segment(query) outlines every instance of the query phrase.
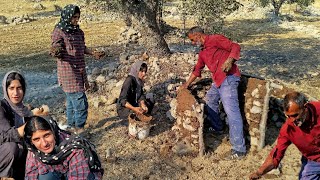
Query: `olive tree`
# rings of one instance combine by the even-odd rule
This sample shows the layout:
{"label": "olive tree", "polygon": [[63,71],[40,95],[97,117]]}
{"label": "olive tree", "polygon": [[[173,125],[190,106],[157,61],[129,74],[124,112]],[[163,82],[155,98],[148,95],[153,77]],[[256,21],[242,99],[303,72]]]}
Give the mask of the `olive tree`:
{"label": "olive tree", "polygon": [[198,25],[203,27],[207,32],[215,32],[220,31],[223,25],[225,16],[228,15],[238,9],[241,5],[238,1],[234,0],[184,0],[182,4],[182,8],[183,8],[187,15],[191,15],[195,17]]}
{"label": "olive tree", "polygon": [[269,5],[270,3],[273,6],[274,10],[274,14],[277,16],[281,15],[280,14],[280,10],[283,4],[288,3],[288,4],[297,3],[297,5],[299,5],[303,7],[309,6],[310,4],[314,2],[314,0],[255,0],[263,7],[265,7]]}
{"label": "olive tree", "polygon": [[162,33],[160,31],[159,25],[157,20],[157,16],[160,4],[159,0],[121,0],[122,4],[123,10],[127,15],[131,17],[132,27],[137,30],[141,33],[142,37],[141,41],[150,54],[160,56],[166,56],[170,54],[170,51]]}
{"label": "olive tree", "polygon": [[162,0],[95,0],[98,1],[102,1],[106,2],[109,7],[114,7],[113,11],[118,11],[122,16],[127,26],[131,26],[140,33],[142,37],[141,37],[140,41],[143,46],[147,49],[149,55],[154,56],[160,56],[160,57],[169,55],[170,53],[167,42],[165,40],[160,30],[159,19],[159,10],[161,10]]}
{"label": "olive tree", "polygon": [[[168,0],[97,0],[99,1],[103,1],[108,3],[110,7],[116,7],[116,9],[122,12],[126,20],[126,24],[131,26],[135,29],[141,33],[142,37],[140,41],[143,45],[148,51],[150,55],[162,56],[166,56],[170,54],[167,42],[166,42],[160,29],[161,25],[161,20],[162,12],[161,14],[163,2]],[[221,22],[224,16],[230,13],[239,8],[240,4],[235,0],[182,0],[184,3],[184,7],[187,11],[188,14],[191,14],[197,17],[200,26],[203,26],[209,33],[212,29],[216,29],[221,25],[215,22]]]}

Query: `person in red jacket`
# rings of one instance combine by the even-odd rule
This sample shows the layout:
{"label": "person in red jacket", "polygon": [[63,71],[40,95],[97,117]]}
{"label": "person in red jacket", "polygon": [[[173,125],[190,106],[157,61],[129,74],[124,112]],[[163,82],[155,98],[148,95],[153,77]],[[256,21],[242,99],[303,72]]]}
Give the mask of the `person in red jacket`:
{"label": "person in red jacket", "polygon": [[245,142],[243,132],[243,122],[239,108],[238,93],[238,87],[240,79],[240,72],[237,66],[234,62],[240,59],[240,45],[219,34],[212,34],[214,35],[205,34],[203,29],[197,26],[190,29],[187,34],[193,45],[201,46],[202,48],[199,53],[199,57],[196,65],[187,82],[182,85],[182,88],[187,88],[197,77],[201,77],[201,71],[206,65],[212,74],[213,83],[206,95],[206,108],[208,113],[208,117],[211,127],[214,131],[221,132],[223,129],[223,124],[219,116],[219,101],[221,100],[228,119],[230,139],[232,146],[232,148],[225,158],[226,160],[239,159],[243,158],[245,156],[246,152]]}
{"label": "person in red jacket", "polygon": [[278,166],[284,155],[287,148],[290,144],[294,144],[298,148],[302,155],[301,162],[302,162],[301,169],[299,175],[299,179],[303,180],[316,179],[320,179],[320,101],[308,102],[304,95],[298,92],[289,93],[285,96],[283,104],[284,112],[287,118],[286,122],[282,126],[279,135],[277,139],[277,144],[272,150],[260,168],[255,172],[250,175],[250,179],[259,179],[260,177]]}

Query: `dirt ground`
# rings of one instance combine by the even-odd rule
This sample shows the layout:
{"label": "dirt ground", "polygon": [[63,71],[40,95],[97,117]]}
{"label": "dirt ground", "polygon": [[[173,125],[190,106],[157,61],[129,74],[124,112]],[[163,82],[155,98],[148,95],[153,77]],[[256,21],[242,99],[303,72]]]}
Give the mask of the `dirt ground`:
{"label": "dirt ground", "polygon": [[[113,113],[106,111],[107,107],[95,108],[91,103],[89,107],[88,129],[86,135],[96,146],[99,152],[105,172],[104,179],[220,179],[218,180],[248,179],[249,174],[257,169],[274,145],[279,128],[272,124],[268,124],[266,142],[266,147],[258,152],[250,152],[243,160],[235,161],[227,161],[221,160],[221,156],[230,150],[230,146],[227,133],[221,135],[205,134],[206,153],[203,157],[171,155],[165,156],[160,156],[160,148],[169,137],[170,130],[174,123],[165,116],[169,102],[165,101],[165,97],[160,97],[154,111],[160,118],[156,119],[147,139],[143,140],[132,139],[128,135],[128,122],[120,119]],[[236,40],[241,44],[242,50],[241,60],[238,64],[243,73],[252,74],[268,79],[277,79],[291,88],[304,92],[311,98],[320,99],[320,74],[319,33],[310,33],[319,29],[319,16],[313,16],[307,17],[291,13],[296,24],[289,23],[284,27],[269,19],[255,18],[247,19],[237,15],[227,18],[225,29]],[[63,94],[56,84],[56,68],[55,61],[48,57],[47,51],[50,46],[50,34],[59,18],[58,16],[44,16],[29,23],[0,25],[0,72],[1,78],[8,70],[17,69],[26,74],[30,90],[27,98],[29,102],[42,102],[38,99],[45,96],[44,100],[53,104],[55,114],[64,119],[64,103]],[[109,53],[104,62],[98,62],[89,57],[87,59],[88,69],[115,61],[123,50],[123,46],[115,43],[119,37],[119,32],[124,25],[123,21],[106,19],[94,21],[82,21],[80,26],[85,33],[87,46],[97,48],[103,47]],[[294,146],[290,146],[283,161],[280,169],[266,175],[261,179],[297,179],[300,167],[300,153]],[[1,11],[0,15],[4,15],[8,17],[18,16],[24,14],[35,14],[39,13],[32,9],[34,3],[15,0],[11,2],[2,0]],[[53,11],[53,3],[61,6],[75,1],[51,1],[47,0],[42,3],[48,8],[41,13]],[[183,44],[184,39],[173,34],[166,37],[170,47]],[[164,19],[173,27],[182,28],[181,19]],[[105,159],[108,152],[115,158]],[[187,24],[188,28],[194,24],[192,20]],[[95,94],[88,94],[88,98],[94,98]],[[320,8],[320,3],[316,2],[315,7]]]}

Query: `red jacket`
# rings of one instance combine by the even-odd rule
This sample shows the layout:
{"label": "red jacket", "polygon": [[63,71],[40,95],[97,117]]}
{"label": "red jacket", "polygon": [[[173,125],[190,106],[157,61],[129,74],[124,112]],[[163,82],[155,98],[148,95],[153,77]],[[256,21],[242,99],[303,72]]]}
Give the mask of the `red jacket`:
{"label": "red jacket", "polygon": [[212,73],[212,78],[218,88],[222,84],[225,79],[227,75],[234,75],[240,77],[240,72],[236,64],[233,64],[231,70],[227,73],[223,72],[221,68],[224,63],[229,56],[238,61],[240,57],[240,45],[230,40],[222,35],[217,34],[215,35],[210,35],[206,36],[203,49],[200,51],[198,61],[194,69],[193,74],[198,77],[201,77],[201,71],[206,65]]}
{"label": "red jacket", "polygon": [[304,157],[305,157],[309,160],[320,162],[320,102],[318,101],[316,102],[311,102],[307,104],[307,107],[311,113],[311,117],[305,121],[301,127],[295,126],[292,122],[286,121],[281,128],[277,141],[277,145],[273,149],[270,154],[273,159],[273,163],[276,168],[283,157],[288,146],[292,143],[297,147]]}

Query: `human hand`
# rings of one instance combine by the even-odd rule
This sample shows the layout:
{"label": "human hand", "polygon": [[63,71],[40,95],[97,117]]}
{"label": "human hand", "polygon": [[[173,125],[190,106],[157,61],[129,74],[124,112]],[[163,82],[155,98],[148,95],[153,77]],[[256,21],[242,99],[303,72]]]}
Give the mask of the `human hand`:
{"label": "human hand", "polygon": [[25,105],[28,109],[29,110],[31,111],[33,108],[34,107],[30,104],[25,104]]}
{"label": "human hand", "polygon": [[133,110],[137,115],[140,115],[144,113],[144,110],[140,107],[134,107]]}
{"label": "human hand", "polygon": [[142,113],[144,113],[148,112],[148,108],[145,104],[141,104],[141,107],[144,112]]}
{"label": "human hand", "polygon": [[179,86],[177,91],[179,92],[179,91],[183,89],[187,89],[188,87],[189,86],[185,83],[183,84],[180,86]]}
{"label": "human hand", "polygon": [[23,124],[23,125],[17,128],[18,133],[20,137],[23,137],[24,135],[24,130],[26,123]]}
{"label": "human hand", "polygon": [[49,113],[49,107],[46,105],[42,105],[42,106],[38,108],[33,108],[35,109],[31,110],[33,114],[33,115],[38,116],[47,116]]}
{"label": "human hand", "polygon": [[257,172],[253,173],[249,176],[249,178],[251,180],[256,180],[260,178],[261,176],[261,174]]}
{"label": "human hand", "polygon": [[96,50],[92,52],[92,56],[97,60],[100,59],[105,56],[105,52],[103,51],[98,51]]}
{"label": "human hand", "polygon": [[226,73],[230,71],[234,62],[234,59],[232,58],[228,58],[224,63],[221,68],[222,68],[222,70]]}
{"label": "human hand", "polygon": [[51,47],[50,50],[49,54],[53,57],[60,58],[62,57],[62,52],[64,51],[62,47]]}

